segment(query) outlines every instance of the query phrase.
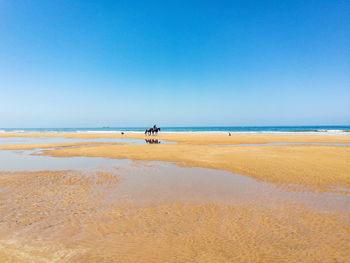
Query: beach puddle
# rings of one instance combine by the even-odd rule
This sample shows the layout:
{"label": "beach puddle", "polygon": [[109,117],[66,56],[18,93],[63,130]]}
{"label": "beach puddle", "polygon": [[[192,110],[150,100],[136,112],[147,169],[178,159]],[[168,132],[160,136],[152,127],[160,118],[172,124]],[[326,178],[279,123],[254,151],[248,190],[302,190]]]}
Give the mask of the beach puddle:
{"label": "beach puddle", "polygon": [[127,200],[136,204],[141,204],[145,205],[152,204],[163,204],[175,202],[179,202],[195,204],[200,204],[208,202],[213,203],[229,205],[250,203],[268,207],[275,206],[277,202],[289,202],[324,211],[343,211],[350,212],[350,196],[337,193],[333,193],[321,192],[323,193],[310,192],[301,186],[299,188],[295,186],[296,191],[290,191],[282,190],[274,185],[269,183],[261,182],[246,176],[236,174],[226,171],[195,167],[189,168],[178,167],[171,163],[157,162],[136,162],[140,164],[135,167],[135,162],[130,166],[124,166],[123,170],[119,172],[119,176],[124,180],[120,185],[118,191],[112,193],[109,199]]}
{"label": "beach puddle", "polygon": [[59,158],[49,157],[51,156],[34,155],[40,153],[40,150],[28,150],[22,151],[4,150],[0,150],[0,171],[31,171],[54,170],[69,170],[101,168],[105,167],[118,166],[128,161],[124,160],[121,160],[105,158],[93,158],[81,157]]}
{"label": "beach puddle", "polygon": [[209,202],[222,204],[255,203],[265,206],[276,203],[271,201],[291,202],[313,208],[330,211],[350,211],[350,196],[337,193],[320,193],[310,192],[301,186],[292,186],[297,191],[287,191],[268,183],[258,181],[247,176],[235,174],[227,171],[195,167],[190,168],[180,167],[172,163],[151,161],[147,162],[124,159],[117,159],[93,157],[65,157],[61,158],[41,155],[36,155],[39,151],[28,150],[24,151],[0,150],[0,171],[20,172],[25,171],[43,171],[78,170],[82,171],[88,176],[90,172],[99,171],[112,172],[122,179],[117,191],[113,191],[108,194],[108,201],[113,202],[127,202],[137,205],[163,204],[175,202],[198,204]]}
{"label": "beach puddle", "polygon": [[90,142],[113,143],[122,143],[138,145],[153,144],[176,144],[176,142],[172,142],[164,140],[155,139],[151,138],[153,136],[149,136],[145,139],[121,138],[98,138],[90,139],[92,138],[86,139],[75,138],[57,137],[0,137],[0,145],[23,144],[43,144],[64,143],[81,143]]}

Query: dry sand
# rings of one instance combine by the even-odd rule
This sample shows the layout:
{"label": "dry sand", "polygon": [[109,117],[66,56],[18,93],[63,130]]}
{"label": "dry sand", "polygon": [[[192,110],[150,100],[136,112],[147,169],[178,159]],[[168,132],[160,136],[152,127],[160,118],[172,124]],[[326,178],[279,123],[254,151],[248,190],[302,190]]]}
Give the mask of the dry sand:
{"label": "dry sand", "polygon": [[[172,203],[156,206],[141,206],[111,202],[108,197],[111,192],[117,191],[121,180],[117,172],[91,171],[87,174],[79,171],[42,171],[38,172],[0,172],[0,262],[176,262],[350,262],[350,211],[336,212],[323,212],[286,203],[278,203],[275,208],[263,207],[254,203],[243,205],[219,205],[203,200],[202,204]],[[172,140],[180,144],[141,145],[113,144],[60,144],[61,148],[45,150],[43,154],[61,157],[81,156],[121,158],[177,162],[184,166],[195,166],[227,170],[286,187],[296,184],[308,186],[310,190],[325,191],[334,191],[333,186],[350,188],[350,147],[305,145],[232,147],[207,144],[232,144],[276,142],[315,142],[350,143],[350,136],[267,136],[173,135],[162,135],[153,138]],[[70,138],[85,138],[122,137],[121,135],[67,134]],[[22,149],[50,148],[54,145],[24,145]],[[145,139],[142,134],[126,136]],[[47,136],[47,134],[30,134],[30,136]],[[20,144],[9,149],[21,149]]]}

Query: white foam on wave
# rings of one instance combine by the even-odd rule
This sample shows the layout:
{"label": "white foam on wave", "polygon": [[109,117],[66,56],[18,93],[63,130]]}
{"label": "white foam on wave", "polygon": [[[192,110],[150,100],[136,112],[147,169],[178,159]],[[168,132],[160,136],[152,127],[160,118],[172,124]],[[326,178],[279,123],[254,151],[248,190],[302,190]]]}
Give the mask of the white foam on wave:
{"label": "white foam on wave", "polygon": [[117,130],[113,131],[98,131],[91,130],[87,131],[76,131],[76,133],[88,133],[105,134],[113,134],[120,133],[122,132],[131,134],[136,133],[136,134],[141,133],[145,133],[142,131],[115,131]]}
{"label": "white foam on wave", "polygon": [[[332,129],[334,130],[318,129],[320,130],[300,131],[160,131],[160,134],[193,134],[193,135],[197,134],[208,135],[227,135],[230,133],[233,135],[237,134],[238,135],[350,135],[350,130],[346,130]],[[35,132],[44,133],[49,133],[64,134],[73,132],[77,133],[100,134],[118,134],[122,133],[129,134],[143,134],[145,131],[138,131],[116,130],[110,130],[106,131],[102,130],[86,130],[66,131],[48,130],[44,131],[26,130],[0,130],[0,133],[4,134],[5,133],[37,133]]]}
{"label": "white foam on wave", "polygon": [[332,132],[349,132],[350,130],[341,130],[333,129],[335,130],[331,129],[333,130],[320,130],[318,131]]}
{"label": "white foam on wave", "polygon": [[233,135],[287,135],[350,135],[350,132],[349,132],[342,130],[328,130],[326,131],[170,131],[160,132],[163,134],[201,134],[206,135],[204,134],[211,135],[228,135],[229,132]]}
{"label": "white foam on wave", "polygon": [[29,131],[19,130],[7,130],[9,131],[4,130],[0,130],[0,133],[31,133]]}

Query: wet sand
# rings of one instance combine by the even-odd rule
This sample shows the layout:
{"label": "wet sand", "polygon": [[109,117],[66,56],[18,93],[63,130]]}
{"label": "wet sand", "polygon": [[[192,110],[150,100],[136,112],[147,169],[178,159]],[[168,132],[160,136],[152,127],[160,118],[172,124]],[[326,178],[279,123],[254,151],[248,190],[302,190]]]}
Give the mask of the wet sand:
{"label": "wet sand", "polygon": [[[116,143],[102,143],[90,142],[82,143],[68,144],[48,144],[0,145],[0,149],[24,149],[51,148],[59,146],[76,146],[74,147],[63,147],[53,150],[44,151],[44,154],[61,157],[83,156],[141,160],[148,161],[159,161],[176,162],[184,166],[191,166],[227,170],[235,173],[249,176],[262,181],[278,184],[284,187],[288,187],[292,184],[306,185],[316,191],[329,191],[333,187],[350,187],[350,164],[350,146],[312,145],[244,146],[240,147],[220,146],[220,144],[252,144],[282,142],[327,143],[350,143],[350,136],[314,136],[296,135],[292,136],[280,135],[271,136],[257,135],[235,135],[231,136],[217,135],[181,135],[167,134],[150,137],[154,138],[177,142],[177,144],[141,145],[135,145]],[[68,133],[63,135],[68,138],[129,138],[140,139],[151,138],[142,134],[86,134]],[[62,137],[62,134],[52,133],[34,133],[32,134],[12,134],[12,136],[47,137]],[[0,136],[11,136],[11,134],[0,134]]]}
{"label": "wet sand", "polygon": [[2,204],[0,208],[0,257],[3,262],[345,262],[349,261],[350,237],[350,218],[349,211],[326,212],[309,209],[291,202],[269,202],[265,205],[253,202],[235,203],[228,205],[205,201],[204,197],[201,203],[171,202],[141,206],[131,202],[114,202],[110,195],[117,192],[123,182],[115,172],[91,171],[87,173],[69,171],[13,172],[1,172],[0,177],[0,187],[5,187],[0,193]]}
{"label": "wet sand", "polygon": [[[140,162],[124,162],[113,167],[83,170],[23,171],[19,162],[17,172],[4,171],[0,172],[0,262],[350,262],[350,213],[348,204],[350,181],[349,159],[350,147],[309,145],[253,146],[236,147],[204,144],[205,139],[210,144],[223,144],[281,142],[281,138],[238,138],[202,137],[195,139],[165,135],[160,138],[178,142],[178,144],[137,145],[106,143],[60,144],[6,145],[6,150],[43,149],[43,156],[66,157],[61,159],[71,160],[78,156],[140,160]],[[350,142],[345,136],[324,136],[306,141],[305,137],[292,136],[288,141],[343,143]],[[182,167],[173,167],[161,161],[174,162]],[[204,168],[213,168],[219,171],[209,170]],[[239,173],[239,177],[229,172]]]}
{"label": "wet sand", "polygon": [[349,261],[350,237],[350,219],[349,212],[321,212],[288,202],[269,202],[265,205],[252,202],[234,203],[228,205],[202,200],[202,203],[193,204],[186,202],[169,202],[164,204],[140,205],[127,202],[114,202],[110,197],[124,183],[114,172],[92,171],[88,174],[76,171],[42,171],[40,172],[2,172],[0,176],[0,187],[5,187],[0,193],[2,204],[0,208],[0,257],[3,262],[345,262]]}
{"label": "wet sand", "polygon": [[230,171],[234,173],[246,175],[262,181],[278,184],[282,187],[288,187],[292,184],[307,185],[311,190],[320,191],[331,191],[333,187],[346,187],[350,188],[350,147],[334,146],[312,146],[308,145],[286,146],[268,146],[236,147],[180,144],[172,145],[166,145],[159,145],[93,145],[81,147],[67,148],[63,148],[43,151],[43,155],[49,155],[59,157],[86,156],[87,157],[108,157],[122,159],[130,159],[148,161],[157,161],[176,162],[180,165],[190,167],[194,166],[208,168],[226,170]]}
{"label": "wet sand", "polygon": [[115,133],[51,133],[0,133],[0,138],[17,137],[57,137],[74,138],[85,139],[108,138],[132,138],[137,139],[154,138],[171,141],[175,141],[179,143],[190,144],[256,144],[260,143],[287,142],[332,143],[350,143],[350,136],[338,135],[302,135],[304,134],[296,135],[251,135],[233,134],[232,136],[212,134],[178,134],[174,133],[166,134],[161,133],[156,136],[146,136],[141,133],[126,133],[123,135]]}

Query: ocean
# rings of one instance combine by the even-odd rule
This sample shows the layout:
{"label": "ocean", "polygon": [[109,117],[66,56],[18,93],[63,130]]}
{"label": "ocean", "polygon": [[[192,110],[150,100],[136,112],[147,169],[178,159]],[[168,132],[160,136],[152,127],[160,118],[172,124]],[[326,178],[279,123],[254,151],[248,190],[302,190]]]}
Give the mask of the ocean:
{"label": "ocean", "polygon": [[[325,134],[350,135],[350,125],[345,126],[231,126],[185,127],[160,127],[162,133],[208,133],[219,134],[231,132],[231,133],[248,134]],[[24,133],[45,132],[68,133],[76,132],[79,133],[118,133],[122,132],[135,133],[143,133],[147,127],[91,127],[89,128],[0,128],[0,132],[5,133],[9,132]]]}

